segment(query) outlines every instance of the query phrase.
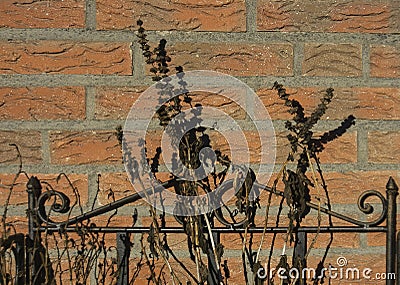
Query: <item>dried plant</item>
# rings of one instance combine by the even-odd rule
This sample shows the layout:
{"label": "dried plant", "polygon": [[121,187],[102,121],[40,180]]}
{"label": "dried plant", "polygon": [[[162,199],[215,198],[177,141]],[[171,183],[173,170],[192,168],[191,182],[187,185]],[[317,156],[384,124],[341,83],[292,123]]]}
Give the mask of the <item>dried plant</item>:
{"label": "dried plant", "polygon": [[[264,239],[268,223],[272,195],[278,193],[277,184],[281,180],[284,186],[281,203],[275,221],[278,227],[285,202],[288,209],[288,223],[284,249],[276,268],[302,268],[318,237],[319,229],[314,237],[304,258],[293,256],[291,266],[285,250],[291,246],[296,246],[298,229],[310,210],[308,205],[314,190],[321,208],[321,197],[325,195],[330,209],[328,192],[323,177],[318,156],[327,143],[341,136],[354,124],[355,118],[350,116],[337,128],[317,136],[312,129],[321,119],[333,97],[333,89],[329,88],[314,111],[308,117],[300,102],[291,98],[282,85],[275,82],[273,87],[293,118],[285,123],[290,150],[268,196],[262,237],[259,246],[254,250],[253,236],[248,230],[256,225],[254,219],[260,200],[250,201],[249,197],[250,189],[257,180],[251,168],[247,173],[243,184],[235,190],[235,203],[233,208],[224,206],[233,222],[237,222],[237,215],[243,215],[247,219],[240,225],[245,231],[239,234],[242,241],[242,264],[246,284],[264,284],[256,274],[262,266],[260,262]],[[44,192],[50,195],[45,208],[47,220],[42,226],[47,229],[42,233],[35,232],[33,239],[14,232],[11,222],[7,224],[7,212],[11,196],[17,180],[22,174],[31,179],[22,169],[22,158],[17,147],[19,168],[10,186],[1,221],[0,252],[0,284],[14,284],[12,257],[18,244],[29,242],[31,247],[29,252],[36,267],[37,276],[30,276],[30,283],[53,284],[88,284],[92,278],[99,284],[116,284],[121,268],[116,257],[115,245],[109,245],[106,234],[90,230],[98,226],[90,219],[75,224],[74,231],[67,231],[65,225],[51,230],[51,220],[65,205],[68,222],[73,212],[84,213],[79,192],[65,173],[57,177],[56,182],[65,181],[74,195],[74,201],[71,205],[59,200],[55,186],[42,181]],[[140,257],[135,264],[136,269],[129,283],[133,285],[144,267],[149,272],[148,284],[209,284],[209,257],[214,261],[218,284],[228,284],[231,275],[228,262],[223,260],[224,246],[215,242],[212,231],[214,218],[218,213],[185,216],[175,215],[186,235],[188,254],[197,272],[192,272],[186,263],[182,262],[168,243],[168,236],[161,231],[166,225],[165,213],[149,207],[151,222],[148,232],[142,234],[140,241]],[[201,104],[193,105],[192,94],[186,89],[185,74],[182,67],[176,67],[175,72],[180,87],[177,91],[166,79],[171,72],[169,65],[171,59],[167,51],[167,40],[161,39],[156,47],[151,47],[141,20],[138,20],[138,41],[153,81],[157,82],[159,100],[171,97],[157,111],[157,118],[160,126],[165,127],[172,123],[174,118],[189,108],[197,112],[190,120],[201,123]],[[177,173],[188,171],[190,175],[201,165],[201,150],[212,147],[207,128],[199,126],[186,131],[175,127],[166,130],[172,139],[179,137],[179,149],[174,159],[173,168]],[[229,168],[233,166],[228,156],[215,148],[216,159],[211,166],[212,170],[210,174],[196,181],[184,180],[170,174],[175,193],[185,196],[196,196],[211,192],[225,182]],[[130,177],[144,187],[139,172],[139,166],[150,165],[140,170],[150,177],[158,177],[163,148],[158,147],[152,157],[148,157],[146,141],[142,140],[138,143],[142,149],[139,157],[133,156],[123,135],[122,127],[117,127],[116,136],[123,149],[123,160],[128,166]],[[272,257],[276,235],[273,237],[266,272],[270,272]],[[104,226],[109,226],[118,213],[116,209],[108,218]],[[93,211],[100,191],[100,174],[97,191],[91,207]],[[111,203],[115,200],[114,192],[110,188],[107,196]],[[139,215],[135,209],[131,226],[135,226]],[[291,280],[290,276],[281,284],[295,284],[300,280]],[[182,280],[177,272],[184,272],[189,280]],[[321,225],[321,216],[318,210],[318,230]],[[177,203],[176,208],[183,211],[184,205]],[[325,255],[317,267],[323,268]],[[274,285],[273,276],[265,281]],[[318,284],[324,280],[315,280],[312,284]],[[128,248],[134,246],[129,240]],[[182,95],[173,96],[177,92]]]}

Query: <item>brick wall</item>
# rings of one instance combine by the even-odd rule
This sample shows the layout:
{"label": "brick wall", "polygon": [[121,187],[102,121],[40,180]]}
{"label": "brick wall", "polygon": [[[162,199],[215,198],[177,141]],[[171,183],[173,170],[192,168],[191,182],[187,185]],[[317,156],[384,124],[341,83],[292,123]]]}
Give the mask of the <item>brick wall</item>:
{"label": "brick wall", "polygon": [[[88,209],[96,195],[98,175],[100,192],[98,205],[107,203],[107,190],[111,188],[119,198],[133,191],[124,172],[119,144],[113,133],[116,126],[123,123],[131,105],[152,81],[146,74],[140,50],[133,32],[136,28],[136,20],[140,17],[149,31],[149,37],[154,43],[163,36],[168,42],[167,48],[173,58],[172,65],[183,65],[186,70],[207,69],[219,71],[238,77],[256,91],[273,119],[278,141],[277,170],[283,161],[288,147],[284,137],[284,121],[288,116],[271,87],[275,80],[283,84],[307,107],[311,108],[319,103],[319,97],[325,88],[334,87],[336,96],[317,131],[324,131],[338,125],[342,119],[352,114],[358,119],[356,125],[341,138],[330,144],[321,157],[334,209],[363,219],[355,205],[360,191],[372,188],[383,192],[389,175],[400,181],[400,4],[397,0],[318,1],[252,0],[194,1],[140,0],[36,0],[1,0],[0,7],[0,184],[7,185],[18,168],[17,155],[10,143],[17,143],[22,153],[24,170],[54,184],[58,173],[65,172],[79,189]],[[345,255],[351,264],[370,267],[375,271],[384,271],[384,239],[382,234],[340,234],[335,238],[328,261],[334,264],[338,255]],[[23,224],[27,199],[24,189],[25,180],[21,178],[13,194],[9,213],[16,222]],[[233,279],[236,283],[240,275],[238,237],[222,237],[226,244],[226,257],[231,264]],[[313,254],[315,259],[322,255],[328,239],[321,237]],[[130,215],[131,207],[119,211],[120,216]],[[0,188],[0,197],[3,204],[6,188]],[[143,204],[138,205],[141,214],[146,215],[147,211]],[[60,181],[61,187],[67,188],[64,181]],[[212,104],[223,106],[223,101]]]}

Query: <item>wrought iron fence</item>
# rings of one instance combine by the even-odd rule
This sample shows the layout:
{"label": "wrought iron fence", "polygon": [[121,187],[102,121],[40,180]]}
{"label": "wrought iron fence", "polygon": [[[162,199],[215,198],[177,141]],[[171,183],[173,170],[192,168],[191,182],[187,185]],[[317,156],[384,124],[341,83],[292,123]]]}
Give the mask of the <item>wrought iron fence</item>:
{"label": "wrought iron fence", "polygon": [[[77,231],[76,225],[97,216],[117,209],[123,206],[141,199],[143,193],[136,193],[121,199],[74,217],[69,217],[63,221],[53,221],[46,210],[45,204],[52,198],[56,196],[58,202],[51,205],[51,210],[66,215],[70,210],[70,200],[64,193],[53,190],[43,192],[40,181],[35,177],[31,177],[27,184],[28,200],[28,207],[27,211],[29,224],[29,231],[27,235],[17,234],[10,236],[5,244],[13,253],[15,257],[15,284],[46,284],[46,275],[51,275],[53,269],[45,253],[46,249],[42,242],[42,233],[60,232],[73,232]],[[365,201],[372,196],[378,198],[382,206],[377,218],[372,221],[361,221],[311,202],[306,202],[309,207],[327,215],[349,223],[349,226],[310,226],[300,227],[296,230],[297,240],[293,254],[304,258],[307,251],[307,238],[309,233],[347,233],[354,232],[361,233],[380,232],[386,234],[386,274],[398,274],[400,267],[400,256],[397,251],[400,246],[400,239],[398,235],[396,243],[396,201],[398,193],[398,187],[391,176],[386,184],[386,197],[376,190],[363,191],[358,200],[358,207],[363,214],[370,214],[374,212],[373,206]],[[129,265],[132,235],[150,231],[148,227],[103,227],[91,226],[85,230],[95,233],[101,233],[116,234],[117,261],[119,270],[117,284],[129,284]],[[231,223],[224,217],[223,211],[215,210],[214,216],[224,227],[212,227],[212,233],[215,242],[219,242],[221,235],[229,233],[245,233],[244,220]],[[221,277],[214,261],[211,252],[208,259],[209,273],[208,284],[219,284]],[[250,227],[246,229],[247,233],[286,233],[287,227]],[[164,226],[160,228],[160,233],[184,233],[183,227],[172,227]],[[173,186],[173,181],[168,181],[158,187],[146,190],[156,192]],[[257,184],[259,190],[271,192],[275,195],[283,196],[283,192],[277,191],[263,185]],[[390,285],[395,284],[396,280],[392,279],[387,279],[385,284]],[[400,284],[399,279],[396,284]]]}

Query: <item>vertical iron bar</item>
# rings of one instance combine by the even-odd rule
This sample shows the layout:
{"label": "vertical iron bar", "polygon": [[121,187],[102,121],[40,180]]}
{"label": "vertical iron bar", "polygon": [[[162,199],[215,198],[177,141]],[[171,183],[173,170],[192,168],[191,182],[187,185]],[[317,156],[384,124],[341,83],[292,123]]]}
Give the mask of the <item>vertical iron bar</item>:
{"label": "vertical iron bar", "polygon": [[[396,262],[397,260],[397,266],[396,273],[395,277],[396,275],[396,284],[399,285],[400,285],[400,278],[398,278],[400,271],[400,254],[396,252],[395,254],[397,259]],[[400,232],[398,233],[397,234],[397,248],[400,249]]]}
{"label": "vertical iron bar", "polygon": [[130,238],[130,233],[118,232],[117,235],[117,260],[119,273],[117,285],[128,285],[129,283],[129,265],[130,249],[131,245]]}
{"label": "vertical iron bar", "polygon": [[37,268],[40,267],[40,264],[36,264],[35,259],[38,259],[34,256],[36,255],[37,245],[40,244],[40,232],[36,231],[38,227],[37,216],[37,200],[41,194],[42,187],[38,178],[33,176],[29,180],[27,184],[28,200],[28,209],[27,213],[28,217],[28,237],[26,241],[26,260],[25,264],[26,280],[26,284],[32,284],[35,277],[37,273]]}
{"label": "vertical iron bar", "polygon": [[14,265],[15,275],[11,277],[13,277],[13,281],[10,282],[10,284],[22,285],[26,284],[25,271],[25,235],[21,233],[17,233],[17,234],[9,236],[2,245],[3,249],[3,256],[6,251],[11,251],[15,259],[15,267]]}
{"label": "vertical iron bar", "polygon": [[294,263],[293,266],[296,266],[300,264],[298,272],[299,274],[299,278],[297,282],[296,281],[296,285],[306,285],[306,280],[304,275],[304,279],[302,275],[303,268],[306,268],[307,264],[305,257],[305,256],[307,252],[307,233],[303,231],[299,232],[297,232],[297,241],[294,248],[293,257],[293,262],[297,261],[297,264]]}
{"label": "vertical iron bar", "polygon": [[[219,284],[222,280],[221,272],[218,269],[218,265],[216,264],[214,252],[212,246],[209,246],[208,255],[207,254],[208,260],[208,267],[209,271],[208,280],[208,284]],[[216,245],[220,244],[220,233],[214,232],[212,234],[214,242],[215,246]]]}
{"label": "vertical iron bar", "polygon": [[[391,176],[388,181],[386,186],[387,198],[387,229],[386,252],[386,276],[391,276],[396,273],[396,220],[397,209],[396,208],[396,197],[398,194],[398,187],[396,183]],[[388,277],[386,280],[386,285],[394,285],[396,280]]]}
{"label": "vertical iron bar", "polygon": [[34,229],[38,226],[37,223],[37,200],[41,194],[42,187],[39,180],[38,181],[37,177],[32,176],[29,180],[27,184],[28,200],[28,217],[29,237],[33,240],[34,240],[35,234]]}

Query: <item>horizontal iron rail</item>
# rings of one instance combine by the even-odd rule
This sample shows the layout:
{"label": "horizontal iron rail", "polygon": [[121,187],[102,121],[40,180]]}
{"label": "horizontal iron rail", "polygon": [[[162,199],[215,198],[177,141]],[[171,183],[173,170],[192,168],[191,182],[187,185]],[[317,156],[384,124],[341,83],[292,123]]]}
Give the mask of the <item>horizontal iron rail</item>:
{"label": "horizontal iron rail", "polygon": [[[361,233],[366,232],[387,232],[387,227],[383,226],[369,227],[341,226],[335,227],[323,226],[321,227],[301,227],[296,231],[301,232],[312,233],[321,232],[319,233],[351,232],[357,232]],[[148,227],[90,227],[83,229],[89,232],[110,233],[126,232],[127,233],[144,233],[149,232],[150,228]],[[212,232],[219,233],[243,233],[247,230],[243,228],[216,227],[211,229]],[[167,227],[158,229],[160,233],[185,233],[183,227]],[[269,227],[265,229],[265,233],[287,233],[287,227]],[[57,227],[40,227],[35,229],[36,231],[45,232],[57,232],[61,229]],[[260,227],[256,227],[254,228],[248,228],[247,233],[263,233],[264,228]],[[67,227],[62,229],[62,231],[72,232],[76,232],[77,228],[75,227]]]}
{"label": "horizontal iron rail", "polygon": [[93,210],[67,220],[67,221],[60,223],[59,226],[66,226],[75,224],[106,213],[117,209],[123,206],[137,201],[141,199],[145,196],[153,193],[157,193],[161,191],[166,188],[173,186],[173,182],[174,181],[170,180],[162,184],[154,187],[155,188],[150,188],[140,192],[135,193],[115,201],[111,203],[100,207]]}
{"label": "horizontal iron rail", "polygon": [[[133,194],[116,201],[80,215],[58,224],[59,227],[66,227],[70,225],[73,225],[91,218],[114,210],[119,208],[123,206],[137,201],[141,199],[145,196],[152,193],[157,193],[161,191],[166,188],[172,187],[174,184],[173,180],[169,180],[169,181],[151,188]],[[369,227],[368,222],[363,222],[320,206],[320,205],[310,202],[306,202],[307,206],[313,209],[329,215],[358,226],[363,227]],[[283,197],[284,195],[283,191],[274,190],[270,187],[255,182],[256,186],[265,191],[272,192],[275,194]]]}

